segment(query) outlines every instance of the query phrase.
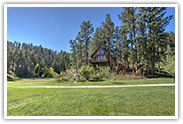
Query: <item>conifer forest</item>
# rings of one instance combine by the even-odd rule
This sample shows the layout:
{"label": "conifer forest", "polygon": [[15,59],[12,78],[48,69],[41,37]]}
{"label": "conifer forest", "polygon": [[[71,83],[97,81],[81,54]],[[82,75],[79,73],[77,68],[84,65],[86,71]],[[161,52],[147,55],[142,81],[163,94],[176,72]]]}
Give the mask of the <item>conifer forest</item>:
{"label": "conifer forest", "polygon": [[35,77],[55,77],[68,69],[78,69],[85,65],[90,65],[89,60],[92,53],[100,46],[104,48],[108,51],[110,55],[116,58],[116,63],[110,63],[109,66],[113,72],[118,72],[123,71],[123,73],[140,73],[145,76],[154,77],[155,74],[161,74],[162,71],[168,73],[174,77],[176,73],[171,70],[175,70],[175,35],[173,31],[165,32],[166,27],[168,26],[170,21],[174,18],[173,15],[166,16],[166,7],[123,7],[120,15],[116,14],[121,22],[121,25],[115,25],[111,18],[110,13],[106,14],[105,19],[100,21],[102,22],[95,30],[92,24],[92,20],[85,21],[81,22],[79,30],[76,37],[72,38],[68,41],[63,42],[69,42],[70,47],[70,51],[68,52],[62,50],[58,51],[42,47],[41,45],[37,46],[33,44],[21,43],[17,41],[7,41],[7,74],[14,77],[26,78]]}

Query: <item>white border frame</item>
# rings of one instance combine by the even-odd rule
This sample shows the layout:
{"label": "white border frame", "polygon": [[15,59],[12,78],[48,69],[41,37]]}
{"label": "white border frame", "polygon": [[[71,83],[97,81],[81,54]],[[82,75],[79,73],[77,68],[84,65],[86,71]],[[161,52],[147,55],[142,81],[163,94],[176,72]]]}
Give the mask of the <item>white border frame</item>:
{"label": "white border frame", "polygon": [[[4,4],[4,119],[178,119],[178,4]],[[7,74],[6,76],[7,70],[7,26],[7,7],[175,7],[175,51],[175,75],[176,75],[175,80],[175,116],[7,116]]]}

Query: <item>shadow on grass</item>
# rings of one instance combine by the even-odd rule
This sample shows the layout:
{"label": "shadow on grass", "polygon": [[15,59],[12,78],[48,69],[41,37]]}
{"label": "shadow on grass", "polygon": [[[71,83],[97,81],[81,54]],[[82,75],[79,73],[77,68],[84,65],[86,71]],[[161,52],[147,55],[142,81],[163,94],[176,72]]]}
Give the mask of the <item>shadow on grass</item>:
{"label": "shadow on grass", "polygon": [[112,82],[115,84],[119,84],[123,85],[125,83],[123,82]]}
{"label": "shadow on grass", "polygon": [[96,82],[105,81],[102,79],[94,79],[92,80],[88,81],[90,82]]}
{"label": "shadow on grass", "polygon": [[15,80],[11,78],[7,78],[7,81],[13,81]]}

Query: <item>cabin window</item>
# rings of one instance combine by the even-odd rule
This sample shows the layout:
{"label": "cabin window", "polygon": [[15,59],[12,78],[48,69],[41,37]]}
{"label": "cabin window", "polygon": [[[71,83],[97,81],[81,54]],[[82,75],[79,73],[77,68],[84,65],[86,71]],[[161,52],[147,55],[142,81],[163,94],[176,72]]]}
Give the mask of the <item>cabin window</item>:
{"label": "cabin window", "polygon": [[98,56],[98,61],[104,61],[106,57],[107,56]]}
{"label": "cabin window", "polygon": [[100,54],[100,48],[97,53],[98,54]]}
{"label": "cabin window", "polygon": [[99,49],[97,53],[98,54],[104,54],[104,51],[101,49]]}
{"label": "cabin window", "polygon": [[98,60],[100,60],[101,56],[98,56]]}
{"label": "cabin window", "polygon": [[101,49],[101,54],[104,54],[104,52],[101,48],[100,51]]}

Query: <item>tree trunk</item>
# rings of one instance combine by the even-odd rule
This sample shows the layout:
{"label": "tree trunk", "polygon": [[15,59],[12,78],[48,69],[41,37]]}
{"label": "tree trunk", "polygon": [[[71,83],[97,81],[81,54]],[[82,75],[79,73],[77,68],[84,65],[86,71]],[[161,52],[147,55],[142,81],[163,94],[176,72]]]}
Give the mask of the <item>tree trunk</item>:
{"label": "tree trunk", "polygon": [[152,79],[154,75],[154,58],[155,57],[151,56],[151,75]]}
{"label": "tree trunk", "polygon": [[111,57],[111,39],[109,40],[109,44],[110,56],[110,67],[112,70],[112,66]]}
{"label": "tree trunk", "polygon": [[127,60],[127,73],[129,73],[129,62]]}
{"label": "tree trunk", "polygon": [[88,63],[87,62],[87,40],[86,42],[85,46],[86,44],[85,50],[86,48],[85,53],[85,61],[86,67]]}
{"label": "tree trunk", "polygon": [[175,78],[174,74],[172,74],[173,80],[174,84],[175,82]]}
{"label": "tree trunk", "polygon": [[149,73],[148,65],[146,65],[147,71],[147,75],[148,77]]}
{"label": "tree trunk", "polygon": [[76,73],[78,73],[77,66],[77,58],[76,61]]}
{"label": "tree trunk", "polygon": [[[158,74],[160,74],[160,62],[158,61]],[[159,56],[160,52],[159,54],[159,48],[157,46],[157,48],[158,60],[160,58],[160,54]],[[161,48],[160,47],[160,49],[161,49]]]}
{"label": "tree trunk", "polygon": [[134,73],[134,64],[132,62],[132,73]]}
{"label": "tree trunk", "polygon": [[158,73],[160,76],[160,63],[158,61]]}
{"label": "tree trunk", "polygon": [[153,54],[151,57],[151,76],[153,79],[154,73],[154,57],[155,55],[154,50],[154,46],[151,46],[151,50],[153,51],[150,51],[154,53]]}
{"label": "tree trunk", "polygon": [[[87,51],[87,44],[88,46],[87,41],[87,34],[86,34],[85,41],[85,46],[86,44],[85,49],[85,63],[87,67],[88,62],[87,61],[87,54],[88,56]],[[85,28],[85,34],[86,32],[86,30]]]}

